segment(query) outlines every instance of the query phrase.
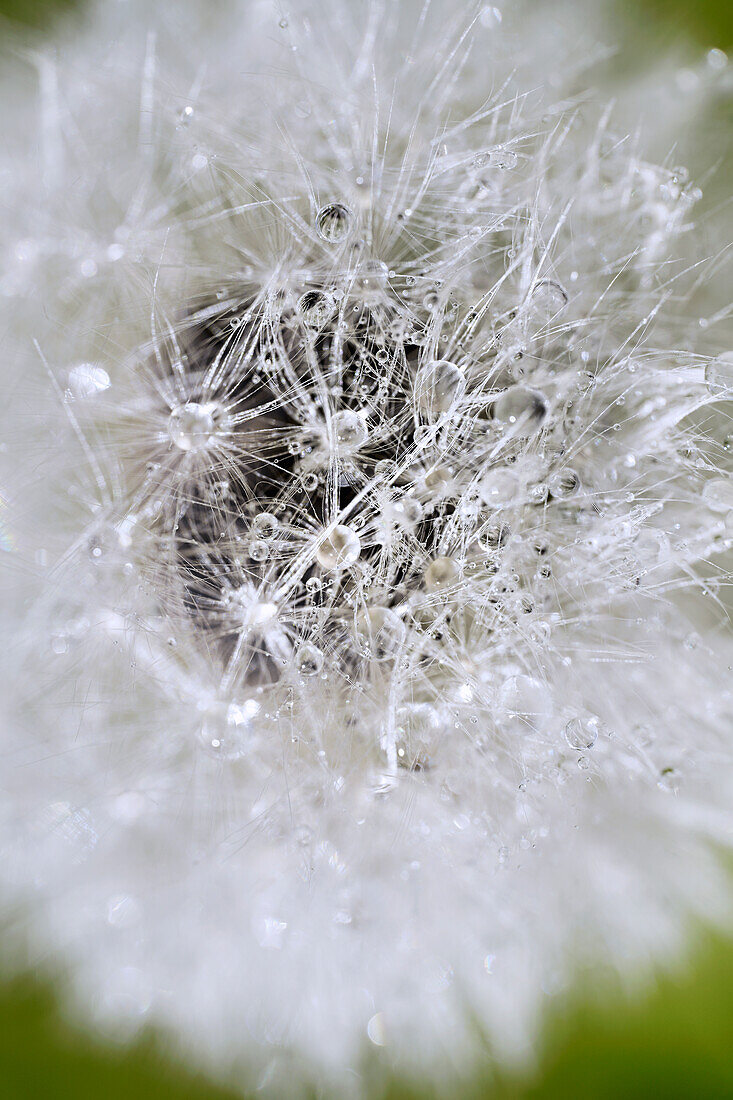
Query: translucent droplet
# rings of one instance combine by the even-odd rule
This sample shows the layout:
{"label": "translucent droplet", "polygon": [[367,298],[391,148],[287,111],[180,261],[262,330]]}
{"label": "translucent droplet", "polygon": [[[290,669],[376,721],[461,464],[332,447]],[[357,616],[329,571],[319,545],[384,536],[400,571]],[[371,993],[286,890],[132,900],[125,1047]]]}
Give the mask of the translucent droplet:
{"label": "translucent droplet", "polygon": [[733,352],[726,352],[707,364],[705,368],[705,378],[712,393],[717,395],[727,392],[733,392]]}
{"label": "translucent droplet", "polygon": [[463,371],[453,363],[447,360],[432,360],[425,363],[419,368],[415,381],[415,397],[418,409],[428,420],[433,421],[451,410],[465,391],[466,381]]}
{"label": "translucent droplet", "polygon": [[442,725],[440,713],[434,706],[428,703],[409,703],[398,708],[395,717],[396,756],[398,765],[413,771],[422,770],[429,765],[429,755],[434,748],[440,733]]}
{"label": "translucent droplet", "polygon": [[344,410],[335,414],[332,421],[332,425],[338,451],[342,454],[353,452],[364,444],[368,436],[368,428],[364,417],[355,411],[349,410]]}
{"label": "translucent droplet", "polygon": [[568,721],[563,732],[568,745],[575,750],[587,750],[593,747],[602,729],[602,722],[595,716],[576,717]]}
{"label": "translucent droplet", "polygon": [[321,650],[311,643],[305,643],[298,649],[295,661],[297,670],[301,675],[308,676],[313,676],[318,674],[322,670],[324,662],[324,656]]}
{"label": "translucent droplet", "polygon": [[532,312],[544,320],[550,320],[562,311],[568,302],[568,295],[560,284],[551,280],[542,280],[536,284],[531,293],[530,302]]}
{"label": "translucent droplet", "polygon": [[264,562],[269,556],[270,552],[270,548],[266,540],[258,539],[252,542],[249,549],[249,557],[256,562]]}
{"label": "translucent droplet", "polygon": [[451,557],[441,556],[430,562],[424,573],[425,586],[430,591],[447,587],[455,583],[459,575],[458,565]]}
{"label": "translucent droplet", "polygon": [[492,166],[504,170],[510,170],[517,166],[518,158],[517,153],[510,149],[500,148],[492,151],[490,155],[490,162]]}
{"label": "translucent droplet", "polygon": [[69,373],[69,393],[71,397],[79,400],[91,397],[108,389],[111,383],[110,378],[106,370],[91,363],[83,363],[73,367]]}
{"label": "translucent droplet", "polygon": [[303,294],[298,301],[297,306],[299,313],[310,327],[319,328],[323,326],[333,314],[335,308],[335,304],[331,296],[320,291],[312,290]]}
{"label": "translucent droplet", "polygon": [[271,540],[277,534],[280,525],[279,520],[273,513],[268,512],[264,512],[259,514],[253,519],[251,527],[251,534],[258,540]]}
{"label": "translucent droplet", "polygon": [[450,470],[446,467],[442,466],[438,466],[429,471],[425,476],[424,481],[427,489],[439,497],[448,492],[453,481],[453,476]]}
{"label": "translucent droplet", "polygon": [[215,403],[188,402],[174,408],[170,414],[168,422],[168,433],[173,443],[182,451],[204,451],[217,437],[221,429],[221,408]]}
{"label": "translucent droplet", "polygon": [[353,215],[351,210],[342,203],[331,203],[320,209],[316,217],[316,228],[319,235],[323,240],[330,242],[339,242],[347,236],[353,226]]}
{"label": "translucent droplet", "polygon": [[209,754],[227,760],[236,760],[244,754],[248,746],[253,721],[260,710],[260,704],[253,698],[227,704],[221,703],[210,705],[205,714],[199,733],[200,741]]}
{"label": "translucent droplet", "polygon": [[387,660],[398,652],[404,641],[406,633],[405,625],[396,612],[389,608],[381,606],[374,606],[363,611],[357,618],[355,631],[357,646],[362,654],[378,661]]}
{"label": "translucent droplet", "polygon": [[491,469],[482,481],[479,489],[481,498],[492,507],[498,507],[510,503],[518,497],[519,489],[519,477],[515,471],[507,467]]}
{"label": "translucent droplet", "polygon": [[516,429],[524,429],[528,431],[534,431],[542,422],[546,415],[547,407],[544,395],[540,392],[518,384],[510,387],[493,402],[492,412],[495,419]]}
{"label": "translucent droplet", "polygon": [[320,543],[316,552],[316,559],[323,568],[330,570],[346,568],[354,564],[359,557],[361,550],[361,544],[358,536],[352,528],[345,525],[336,525]]}
{"label": "translucent droplet", "polygon": [[389,277],[389,269],[384,262],[377,260],[368,260],[360,268],[354,279],[353,288],[356,294],[367,300],[374,297],[378,297],[387,285]]}
{"label": "translucent droplet", "polygon": [[505,545],[509,540],[511,533],[511,529],[507,524],[498,522],[492,522],[482,529],[480,536],[480,543],[487,549],[491,551],[498,549]]}
{"label": "translucent droplet", "polygon": [[705,483],[702,492],[702,499],[713,512],[725,513],[733,509],[733,477],[728,478],[715,478]]}
{"label": "translucent droplet", "polygon": [[580,488],[580,478],[576,471],[570,468],[565,468],[554,473],[549,480],[548,485],[550,492],[555,499],[565,499],[575,494]]}

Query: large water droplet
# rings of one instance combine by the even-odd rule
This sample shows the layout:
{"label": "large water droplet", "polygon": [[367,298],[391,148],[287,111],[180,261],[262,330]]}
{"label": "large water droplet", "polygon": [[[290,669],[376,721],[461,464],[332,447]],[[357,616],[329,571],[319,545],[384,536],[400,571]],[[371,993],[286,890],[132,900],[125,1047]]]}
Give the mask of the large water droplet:
{"label": "large water droplet", "polygon": [[424,573],[424,579],[426,588],[431,591],[447,587],[455,583],[458,578],[459,572],[457,564],[452,558],[445,556],[434,558],[427,567]]}
{"label": "large water droplet", "polygon": [[366,442],[368,435],[368,428],[364,417],[355,411],[349,410],[344,410],[335,414],[332,421],[332,426],[337,448],[340,454],[347,454],[356,450]]}
{"label": "large water droplet", "polygon": [[406,633],[405,625],[396,612],[389,608],[381,606],[374,606],[363,611],[357,618],[355,631],[357,647],[363,655],[379,661],[386,660],[395,655],[404,641]]}
{"label": "large water droplet", "polygon": [[548,483],[549,491],[555,499],[565,499],[575,494],[580,488],[580,478],[576,471],[571,468],[567,467],[554,473]]}
{"label": "large water droplet", "polygon": [[536,284],[531,293],[530,302],[532,313],[542,320],[550,320],[557,316],[565,307],[568,302],[568,295],[560,284],[551,280],[542,280]]}
{"label": "large water droplet", "polygon": [[519,478],[515,471],[507,467],[491,469],[482,481],[479,490],[482,499],[491,506],[498,507],[508,504],[517,498],[519,491]]}
{"label": "large water droplet", "polygon": [[347,236],[353,226],[353,213],[348,207],[340,203],[331,203],[320,209],[316,217],[316,228],[319,235],[323,240],[330,242],[339,242]]}
{"label": "large water droplet", "polygon": [[316,551],[316,559],[323,568],[330,570],[346,568],[354,564],[359,557],[361,550],[360,539],[353,529],[345,525],[336,525],[320,542]]}
{"label": "large water droplet", "polygon": [[308,326],[317,329],[321,328],[333,314],[335,307],[335,303],[331,296],[320,291],[312,290],[303,294],[298,301],[297,306],[299,312]]}
{"label": "large water droplet", "polygon": [[430,421],[436,420],[440,416],[450,411],[465,391],[466,382],[464,372],[453,363],[447,360],[430,360],[422,365],[418,371],[415,381],[415,397],[419,411]]}
{"label": "large water droplet", "polygon": [[733,352],[725,352],[707,364],[705,368],[705,378],[712,394],[717,395],[733,391]]}
{"label": "large water droplet", "polygon": [[168,422],[168,433],[173,443],[182,451],[203,451],[213,443],[221,431],[221,407],[214,402],[200,403],[191,401],[176,407],[171,411]]}
{"label": "large water droplet", "polygon": [[702,499],[713,512],[726,513],[733,509],[733,477],[727,478],[715,478],[705,483],[702,492]]}
{"label": "large water droplet", "polygon": [[267,512],[263,512],[254,517],[251,527],[251,533],[254,538],[258,540],[270,540],[274,538],[278,531],[280,526],[278,518],[273,513]]}
{"label": "large water droplet", "polygon": [[311,643],[305,643],[298,649],[295,660],[296,666],[299,673],[304,676],[315,676],[323,669],[324,656],[321,650]]}
{"label": "large water droplet", "polygon": [[576,717],[567,722],[564,732],[565,738],[570,747],[580,751],[589,749],[593,747],[603,727],[600,719],[594,716]]}
{"label": "large water droplet", "polygon": [[542,423],[547,411],[547,405],[543,394],[537,391],[521,385],[515,385],[510,387],[494,401],[492,410],[494,418],[502,423],[506,424],[516,431],[520,430],[533,431]]}
{"label": "large water droplet", "polygon": [[69,385],[68,394],[75,399],[79,400],[95,396],[109,388],[111,383],[110,378],[106,370],[91,363],[82,363],[72,368],[69,374]]}
{"label": "large water droplet", "polygon": [[366,301],[377,298],[387,285],[389,277],[389,269],[384,262],[377,260],[368,260],[361,265],[354,279],[353,286],[354,293]]}

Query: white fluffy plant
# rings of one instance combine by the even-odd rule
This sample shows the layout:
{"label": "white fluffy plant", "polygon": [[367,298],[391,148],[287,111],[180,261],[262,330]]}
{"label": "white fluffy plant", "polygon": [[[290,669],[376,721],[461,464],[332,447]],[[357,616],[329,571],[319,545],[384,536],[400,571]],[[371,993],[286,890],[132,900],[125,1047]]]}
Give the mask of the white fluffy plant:
{"label": "white fluffy plant", "polygon": [[730,842],[731,651],[725,588],[733,529],[731,357],[700,354],[693,298],[715,266],[690,266],[681,250],[700,195],[683,170],[647,164],[599,106],[580,105],[588,78],[542,47],[551,26],[537,8],[453,20],[449,5],[319,3],[287,7],[96,6],[51,48],[6,61],[3,96],[15,102],[3,153],[5,260],[0,288],[8,401],[4,481],[7,596],[0,868],[6,902],[19,905],[31,958],[67,964],[70,988],[87,1016],[117,1033],[149,1021],[166,1029],[200,1062],[224,1074],[240,1058],[283,1091],[278,1067],[293,1056],[346,1089],[371,1042],[399,1066],[468,1067],[481,1052],[476,1024],[500,1058],[526,1057],[542,1005],[584,964],[608,964],[630,979],[682,949],[692,918],[722,916],[727,894],[715,852]]}

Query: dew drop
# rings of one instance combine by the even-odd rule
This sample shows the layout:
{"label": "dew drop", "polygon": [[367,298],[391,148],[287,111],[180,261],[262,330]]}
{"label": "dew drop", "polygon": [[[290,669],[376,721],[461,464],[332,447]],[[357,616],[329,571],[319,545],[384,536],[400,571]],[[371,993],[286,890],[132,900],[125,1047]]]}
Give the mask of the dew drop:
{"label": "dew drop", "polygon": [[367,260],[360,268],[354,279],[353,288],[356,294],[367,300],[376,297],[383,291],[387,284],[389,276],[389,269],[384,262],[377,260]]}
{"label": "dew drop", "polygon": [[355,411],[349,410],[344,410],[335,414],[332,421],[332,425],[337,447],[340,454],[350,453],[356,450],[366,442],[368,435],[368,428],[364,417]]}
{"label": "dew drop", "polygon": [[304,676],[315,676],[322,670],[324,662],[324,656],[321,650],[311,643],[305,643],[298,649],[295,660],[297,671]]}
{"label": "dew drop", "polygon": [[299,313],[310,327],[318,329],[324,325],[334,312],[335,304],[331,296],[316,290],[312,290],[303,294],[298,301],[297,306]]}
{"label": "dew drop", "polygon": [[481,498],[492,507],[498,507],[510,503],[517,498],[519,489],[519,478],[515,471],[506,467],[500,467],[489,471],[481,483],[479,490]]}
{"label": "dew drop", "polygon": [[442,415],[450,411],[465,391],[466,381],[463,371],[453,363],[447,360],[431,360],[421,366],[415,380],[415,396],[418,409],[428,420],[433,421]]}
{"label": "dew drop", "polygon": [[389,608],[381,606],[374,606],[363,611],[356,620],[355,632],[357,646],[361,654],[379,661],[386,660],[398,652],[405,638],[406,632],[405,625],[396,612]]}
{"label": "dew drop", "polygon": [[493,402],[492,412],[495,419],[512,427],[520,427],[530,431],[535,430],[545,418],[547,407],[544,395],[540,392],[521,385],[515,385],[510,387]]}
{"label": "dew drop", "polygon": [[565,499],[576,493],[580,487],[580,478],[576,471],[570,468],[565,468],[556,472],[550,479],[548,484],[550,492],[555,499]]}
{"label": "dew drop", "polygon": [[705,379],[711,392],[716,395],[733,391],[733,352],[726,352],[707,364],[705,368]]}
{"label": "dew drop", "polygon": [[188,402],[174,408],[170,414],[168,422],[168,433],[172,441],[181,451],[203,451],[211,444],[221,432],[221,408],[215,403]]}
{"label": "dew drop", "polygon": [[69,384],[68,395],[79,400],[92,397],[108,389],[111,384],[110,377],[105,369],[90,363],[82,363],[72,368],[69,374]]}
{"label": "dew drop", "polygon": [[490,155],[490,164],[494,167],[504,170],[510,170],[517,166],[518,160],[518,154],[513,150],[504,148],[500,148],[492,151]]}
{"label": "dew drop", "polygon": [[568,302],[568,295],[560,284],[551,280],[542,280],[536,284],[531,293],[530,303],[532,311],[544,320],[550,320],[562,311]]}
{"label": "dew drop", "polygon": [[441,556],[431,561],[424,572],[424,579],[427,590],[431,591],[451,586],[457,580],[459,573],[458,566],[452,558],[445,556]]}
{"label": "dew drop", "polygon": [[599,719],[593,715],[587,718],[575,717],[566,724],[564,731],[565,738],[570,747],[576,750],[588,750],[594,746],[602,727]]}
{"label": "dew drop", "polygon": [[733,509],[733,477],[729,478],[715,478],[705,483],[702,492],[702,499],[713,512],[726,513]]}
{"label": "dew drop", "polygon": [[330,570],[346,568],[354,564],[359,557],[361,550],[361,544],[358,536],[352,528],[345,525],[336,525],[319,544],[316,553],[316,559],[323,568]]}
{"label": "dew drop", "polygon": [[330,242],[338,242],[344,240],[351,230],[353,223],[353,213],[348,207],[340,203],[331,203],[320,209],[316,217],[316,228],[319,236],[324,240]]}
{"label": "dew drop", "polygon": [[253,519],[251,527],[251,533],[256,540],[272,540],[278,532],[280,524],[278,518],[272,513],[268,512],[264,512],[259,514]]}
{"label": "dew drop", "polygon": [[256,539],[251,544],[249,548],[249,557],[256,562],[264,562],[269,556],[270,552],[270,548],[266,540],[260,539]]}

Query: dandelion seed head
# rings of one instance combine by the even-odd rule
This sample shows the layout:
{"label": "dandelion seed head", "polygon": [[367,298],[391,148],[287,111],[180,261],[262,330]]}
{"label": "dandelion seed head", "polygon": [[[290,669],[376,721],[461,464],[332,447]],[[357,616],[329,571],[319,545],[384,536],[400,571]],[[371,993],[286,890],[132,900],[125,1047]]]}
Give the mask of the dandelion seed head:
{"label": "dandelion seed head", "polygon": [[[93,1019],[133,1030],[146,1018],[161,1022],[214,1068],[287,1050],[311,1059],[309,1072],[343,1073],[366,1040],[410,1060],[472,1056],[470,1017],[479,1018],[504,1056],[527,1052],[541,1001],[586,960],[609,959],[623,971],[676,950],[690,915],[722,911],[725,892],[707,841],[724,841],[729,781],[721,765],[733,699],[720,670],[731,662],[726,630],[733,522],[728,353],[690,318],[708,283],[683,252],[701,195],[685,170],[649,164],[608,115],[563,84],[559,61],[542,70],[544,17],[532,16],[518,57],[509,11],[481,6],[473,23],[370,2],[360,13],[335,1],[276,13],[267,3],[204,18],[194,2],[173,19],[138,10],[122,29],[111,6],[100,4],[81,38],[44,57],[29,105],[40,104],[39,162],[6,146],[17,224],[8,226],[1,296],[26,406],[11,442],[28,476],[7,469],[7,515],[17,546],[19,644],[11,655],[4,752],[14,762],[2,822],[5,888],[33,912],[30,936],[63,956]],[[112,41],[95,75],[79,60]]]}

